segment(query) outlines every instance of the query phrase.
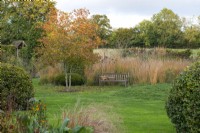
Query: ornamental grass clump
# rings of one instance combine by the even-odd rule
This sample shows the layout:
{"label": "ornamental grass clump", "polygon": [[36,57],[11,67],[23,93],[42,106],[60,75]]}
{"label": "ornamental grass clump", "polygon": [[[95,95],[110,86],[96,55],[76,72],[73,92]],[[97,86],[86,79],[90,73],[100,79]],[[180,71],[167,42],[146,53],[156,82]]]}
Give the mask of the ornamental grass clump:
{"label": "ornamental grass clump", "polygon": [[[92,127],[94,131],[94,133],[120,133],[123,131],[123,127],[120,125],[123,123],[122,120],[120,120],[119,116],[114,113],[110,110],[112,108],[110,107],[109,107],[101,105],[95,106],[97,105],[90,105],[86,107],[82,107],[79,103],[77,103],[74,108],[68,109],[64,109],[62,112],[62,119],[64,120],[66,117],[70,119],[70,121],[68,125],[69,128],[76,126],[74,125],[78,125],[86,127]],[[113,114],[104,113],[108,111],[107,109],[109,109],[112,113]]]}

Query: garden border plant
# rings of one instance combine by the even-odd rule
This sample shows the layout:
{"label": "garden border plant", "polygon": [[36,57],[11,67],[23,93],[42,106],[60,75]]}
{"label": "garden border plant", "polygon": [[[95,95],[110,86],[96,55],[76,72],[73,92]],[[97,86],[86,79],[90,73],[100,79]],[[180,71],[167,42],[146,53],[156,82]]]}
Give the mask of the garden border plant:
{"label": "garden border plant", "polygon": [[10,112],[0,112],[0,132],[13,133],[13,132],[24,133],[45,133],[49,132],[54,133],[91,133],[93,132],[93,128],[92,127],[88,127],[82,126],[77,125],[71,128],[68,127],[70,120],[71,119],[65,118],[62,123],[58,123],[59,125],[55,126],[57,127],[48,124],[46,112],[46,106],[41,100],[37,100],[34,98],[32,98],[28,101],[31,103],[32,107],[30,111],[24,112],[16,112],[13,114]]}

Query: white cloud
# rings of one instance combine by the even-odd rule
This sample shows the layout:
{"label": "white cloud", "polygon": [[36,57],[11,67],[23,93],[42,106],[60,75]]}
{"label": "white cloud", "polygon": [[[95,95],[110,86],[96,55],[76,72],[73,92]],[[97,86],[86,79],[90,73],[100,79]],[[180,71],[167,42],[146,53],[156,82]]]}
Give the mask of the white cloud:
{"label": "white cloud", "polygon": [[150,20],[151,16],[145,16],[134,14],[122,14],[111,13],[107,14],[107,15],[110,20],[110,24],[111,24],[113,28],[117,28],[121,27],[126,28],[134,27],[136,25],[140,22],[144,20],[145,19],[146,19]]}
{"label": "white cloud", "polygon": [[57,1],[57,3],[56,7],[61,10],[69,12],[75,9],[81,8],[85,8],[90,10],[91,14],[106,14],[110,20],[113,27],[132,27],[136,24],[144,19],[149,19],[153,14],[158,13],[161,9],[165,8],[169,8],[177,14],[182,17],[187,16],[196,16],[200,15],[200,0],[72,0],[74,1],[66,0],[55,0]]}

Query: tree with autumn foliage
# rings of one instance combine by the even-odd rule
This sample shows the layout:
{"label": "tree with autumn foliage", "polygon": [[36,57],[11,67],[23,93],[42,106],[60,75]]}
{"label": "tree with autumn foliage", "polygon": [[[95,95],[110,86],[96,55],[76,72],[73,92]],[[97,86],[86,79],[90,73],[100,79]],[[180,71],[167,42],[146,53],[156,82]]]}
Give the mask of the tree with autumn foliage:
{"label": "tree with autumn foliage", "polygon": [[37,50],[38,55],[43,63],[50,64],[62,63],[64,68],[65,73],[66,89],[69,90],[71,86],[71,74],[73,70],[74,67],[78,65],[85,65],[96,62],[98,57],[98,56],[93,53],[93,49],[99,47],[97,46],[101,44],[101,40],[98,36],[96,32],[96,29],[98,26],[91,22],[88,17],[89,15],[89,11],[85,9],[81,9],[75,10],[70,13],[67,13],[59,11],[55,9],[52,9],[48,19],[49,20],[45,22],[42,27],[46,34],[45,36],[40,39],[40,41],[42,45]]}

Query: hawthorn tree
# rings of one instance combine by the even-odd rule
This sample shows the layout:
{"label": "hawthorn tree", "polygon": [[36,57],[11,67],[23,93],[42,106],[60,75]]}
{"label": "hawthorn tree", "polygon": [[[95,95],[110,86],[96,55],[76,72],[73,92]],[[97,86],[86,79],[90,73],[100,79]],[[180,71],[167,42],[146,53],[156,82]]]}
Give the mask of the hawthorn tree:
{"label": "hawthorn tree", "polygon": [[97,60],[98,56],[93,53],[93,49],[97,47],[101,44],[101,40],[97,35],[96,30],[97,26],[89,20],[88,15],[89,15],[89,11],[85,9],[81,9],[75,10],[70,13],[67,13],[59,11],[54,8],[55,9],[52,9],[47,22],[42,25],[43,29],[46,33],[46,35],[40,39],[40,41],[42,45],[38,48],[37,49],[38,55],[43,63],[50,64],[52,65],[58,63],[62,63],[64,68],[66,85],[66,89],[69,90],[71,86],[71,71],[72,73],[74,67],[78,65],[86,65],[94,62]]}

